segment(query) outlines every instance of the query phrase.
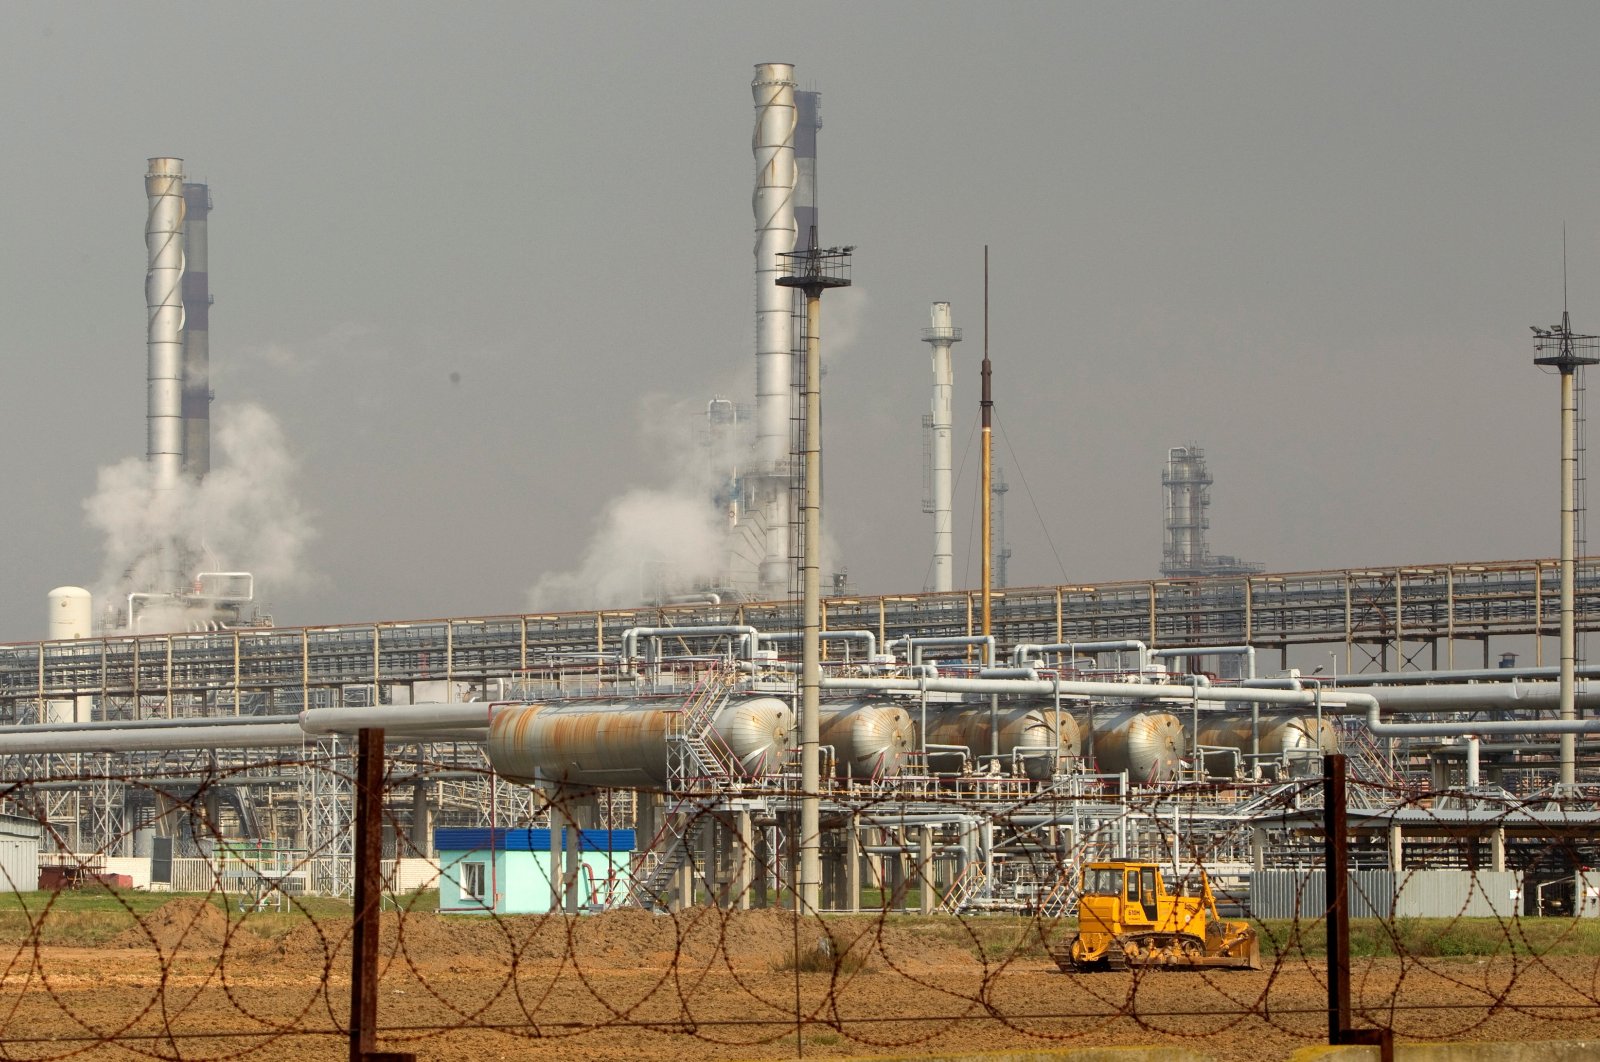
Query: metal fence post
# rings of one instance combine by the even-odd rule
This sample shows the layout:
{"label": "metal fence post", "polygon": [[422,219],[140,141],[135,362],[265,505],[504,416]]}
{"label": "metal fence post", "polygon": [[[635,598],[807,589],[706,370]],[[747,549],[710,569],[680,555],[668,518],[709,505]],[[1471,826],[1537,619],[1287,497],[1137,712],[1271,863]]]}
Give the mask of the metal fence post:
{"label": "metal fence post", "polygon": [[349,1062],[415,1062],[413,1053],[376,1051],[380,916],[382,888],[381,871],[384,768],[384,741],[382,729],[365,728],[359,731],[355,791],[355,883],[351,957],[351,1002],[349,1032]]}
{"label": "metal fence post", "polygon": [[1393,1037],[1390,1029],[1354,1029],[1352,1023],[1350,983],[1348,865],[1346,795],[1346,759],[1341,753],[1324,756],[1324,798],[1326,931],[1328,964],[1328,1016],[1330,1045],[1374,1045],[1379,1047],[1381,1062],[1393,1062]]}

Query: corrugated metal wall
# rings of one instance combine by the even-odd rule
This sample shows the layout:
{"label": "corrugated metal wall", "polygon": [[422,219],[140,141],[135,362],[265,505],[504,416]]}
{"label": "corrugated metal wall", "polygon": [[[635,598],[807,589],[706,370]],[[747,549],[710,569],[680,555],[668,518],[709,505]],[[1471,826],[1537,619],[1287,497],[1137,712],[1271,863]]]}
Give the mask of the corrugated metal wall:
{"label": "corrugated metal wall", "polygon": [[[1349,873],[1350,918],[1428,917],[1511,917],[1521,913],[1521,875],[1517,872],[1426,870],[1409,871],[1397,876],[1388,870],[1363,870]],[[1298,871],[1258,871],[1251,875],[1250,907],[1254,918],[1315,919],[1325,915],[1324,875],[1320,870]]]}
{"label": "corrugated metal wall", "polygon": [[38,822],[30,819],[0,814],[0,892],[37,891],[39,881],[38,858],[41,830]]}
{"label": "corrugated metal wall", "polygon": [[1476,872],[1435,870],[1407,872],[1402,878],[1399,894],[1395,901],[1395,914],[1399,917],[1493,917],[1508,918],[1521,915],[1522,909],[1521,873],[1513,871],[1480,871]]}
{"label": "corrugated metal wall", "polygon": [[[1321,870],[1254,871],[1250,877],[1250,910],[1253,917],[1279,919],[1313,919],[1322,917],[1326,911],[1324,876]],[[1394,894],[1394,876],[1387,870],[1349,872],[1348,895],[1350,899],[1350,918],[1386,918],[1390,916]]]}

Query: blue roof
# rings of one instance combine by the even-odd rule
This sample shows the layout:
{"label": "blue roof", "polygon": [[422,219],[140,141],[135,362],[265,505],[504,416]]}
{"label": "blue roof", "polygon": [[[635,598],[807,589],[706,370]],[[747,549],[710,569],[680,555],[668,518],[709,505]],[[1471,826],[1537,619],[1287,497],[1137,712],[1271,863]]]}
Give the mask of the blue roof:
{"label": "blue roof", "polygon": [[[544,828],[518,827],[514,828],[438,828],[435,832],[435,847],[440,853],[483,850],[548,852],[550,848],[550,829]],[[581,830],[579,842],[579,851],[597,851],[630,852],[634,850],[635,830]],[[563,829],[563,851],[568,837]]]}

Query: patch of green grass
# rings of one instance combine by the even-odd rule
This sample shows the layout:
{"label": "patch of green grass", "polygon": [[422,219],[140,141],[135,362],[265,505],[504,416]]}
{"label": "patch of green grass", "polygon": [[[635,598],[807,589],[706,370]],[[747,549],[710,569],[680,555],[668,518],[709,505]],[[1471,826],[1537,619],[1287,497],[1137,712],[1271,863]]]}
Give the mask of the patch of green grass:
{"label": "patch of green grass", "polygon": [[[89,947],[101,945],[136,925],[138,921],[168,903],[180,899],[199,899],[219,909],[231,922],[266,940],[279,940],[306,922],[351,918],[352,906],[348,899],[321,897],[296,897],[286,902],[283,911],[269,907],[260,911],[248,906],[251,898],[220,893],[171,893],[91,887],[53,892],[0,893],[0,943],[19,944],[33,939],[50,946]],[[397,897],[385,897],[383,908],[386,912],[418,913],[438,911],[438,891],[431,890]]]}
{"label": "patch of green grass", "polygon": [[[1404,917],[1389,921],[1373,919],[1351,919],[1350,948],[1352,957],[1477,957],[1551,955],[1600,956],[1600,923],[1593,919],[1535,918],[1501,920],[1490,918],[1425,919]],[[1317,958],[1326,956],[1326,926],[1321,920],[1297,923],[1285,920],[1268,920],[1257,924],[1263,955],[1281,954]]]}
{"label": "patch of green grass", "polygon": [[[37,938],[41,944],[60,946],[96,946],[135,926],[138,920],[181,894],[144,892],[92,887],[78,890],[0,894],[0,941],[17,944]],[[221,909],[219,896],[216,904]]]}

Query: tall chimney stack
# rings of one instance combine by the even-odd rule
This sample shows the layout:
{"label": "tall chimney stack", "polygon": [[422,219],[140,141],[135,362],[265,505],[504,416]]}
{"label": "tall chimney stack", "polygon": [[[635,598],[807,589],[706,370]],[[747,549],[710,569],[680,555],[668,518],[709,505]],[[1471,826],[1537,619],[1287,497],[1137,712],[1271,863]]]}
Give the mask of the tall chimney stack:
{"label": "tall chimney stack", "polygon": [[209,315],[210,297],[208,280],[207,219],[212,206],[208,186],[203,183],[185,183],[183,187],[185,206],[183,241],[185,265],[182,281],[182,295],[184,319],[182,350],[182,469],[194,480],[202,479],[210,470],[209,408],[211,400],[209,377]]}
{"label": "tall chimney stack", "polygon": [[763,592],[775,597],[787,592],[792,562],[789,548],[791,419],[794,414],[792,292],[775,284],[788,270],[783,255],[796,247],[795,193],[796,177],[795,149],[796,105],[792,63],[757,64],[752,89],[756,113],[753,147],[757,178],[754,191],[756,306],[756,452],[757,502],[765,522],[765,543],[758,579]]}
{"label": "tall chimney stack", "polygon": [[[178,158],[151,157],[145,180],[148,208],[145,236],[148,259],[146,283],[147,313],[147,458],[157,496],[175,491],[181,481],[183,454],[182,378],[184,312],[183,297],[184,248],[183,235],[185,211],[182,160]],[[163,593],[177,588],[183,581],[181,561],[174,543],[163,544],[160,566]]]}

